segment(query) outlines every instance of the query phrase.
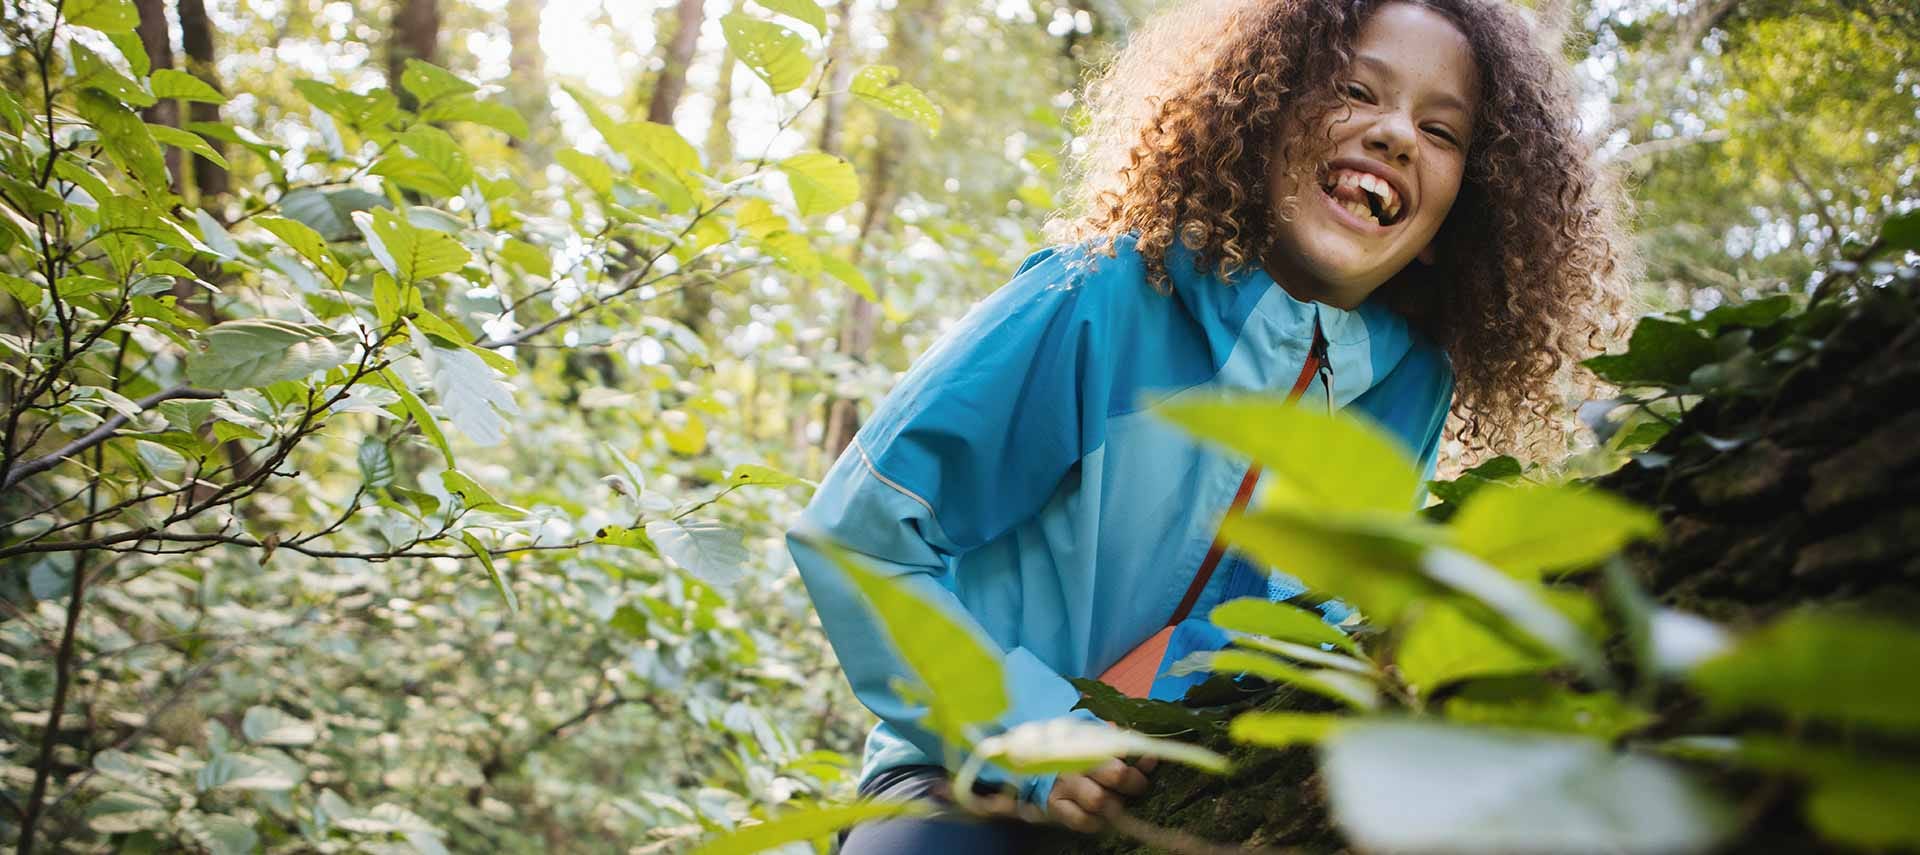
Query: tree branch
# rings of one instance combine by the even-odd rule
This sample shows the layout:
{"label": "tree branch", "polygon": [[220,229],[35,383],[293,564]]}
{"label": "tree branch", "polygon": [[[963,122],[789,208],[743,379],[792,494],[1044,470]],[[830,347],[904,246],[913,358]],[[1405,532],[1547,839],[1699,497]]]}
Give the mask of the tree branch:
{"label": "tree branch", "polygon": [[[24,479],[52,468],[64,460],[111,438],[118,429],[130,420],[125,414],[117,413],[98,427],[48,455],[27,462],[7,474],[4,481],[0,481],[0,490],[10,489]],[[181,385],[146,396],[136,402],[142,411],[149,409],[163,401],[180,398],[217,399],[223,396],[222,392],[196,389]]]}

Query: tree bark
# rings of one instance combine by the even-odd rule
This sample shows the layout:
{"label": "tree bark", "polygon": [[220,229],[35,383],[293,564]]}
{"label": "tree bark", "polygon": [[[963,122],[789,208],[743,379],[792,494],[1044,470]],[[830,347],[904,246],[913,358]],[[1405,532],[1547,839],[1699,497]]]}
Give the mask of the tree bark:
{"label": "tree bark", "polygon": [[[851,260],[856,266],[862,261],[868,241],[875,232],[883,230],[897,200],[900,165],[911,161],[918,137],[907,121],[890,117],[881,119],[880,142],[872,153],[865,210]],[[896,27],[889,45],[890,62],[908,73],[929,67],[928,59],[941,25],[944,11],[939,0],[930,0],[918,10],[910,13],[903,9],[894,16]],[[837,340],[837,350],[858,362],[863,361],[871,348],[878,316],[876,305],[862,297],[853,296],[841,323]],[[862,422],[858,400],[835,397],[829,399],[826,428],[822,433],[822,447],[831,460],[844,453]],[[822,138],[822,150],[838,151],[839,141]]]}
{"label": "tree bark", "polygon": [[729,128],[731,117],[733,84],[735,67],[739,62],[724,48],[714,95],[715,105],[711,115],[704,149],[707,154],[709,169],[717,172],[720,165],[734,161],[733,138]]}
{"label": "tree bark", "polygon": [[[508,58],[512,85],[508,87],[508,98],[527,121],[529,129],[528,141],[515,141],[516,146],[528,145],[541,136],[542,129],[549,125],[550,97],[545,71],[543,50],[540,41],[542,4],[537,0],[507,0],[506,23],[510,42]],[[546,157],[535,157],[540,162]]]}
{"label": "tree bark", "polygon": [[851,58],[851,0],[840,0],[834,6],[830,25],[834,27],[829,40],[827,61],[831,76],[817,147],[826,154],[841,155],[841,130],[846,109],[851,97],[848,91],[853,74]]}
{"label": "tree bark", "polygon": [[[177,13],[180,19],[187,70],[217,90],[223,90],[216,70],[213,31],[203,0],[178,0]],[[229,172],[219,165],[196,155],[192,161],[192,174],[200,205],[204,207],[226,196],[230,190]],[[189,105],[189,119],[194,122],[217,122],[221,120],[220,105],[211,103],[195,102]],[[224,157],[227,149],[226,141],[215,138],[206,139],[216,153]]]}
{"label": "tree bark", "polygon": [[388,83],[404,107],[411,109],[416,106],[415,100],[399,83],[407,60],[414,59],[438,64],[438,42],[441,18],[436,0],[400,0],[400,6],[394,11],[392,36],[388,45]]}
{"label": "tree bark", "polygon": [[687,70],[693,58],[704,16],[704,0],[678,0],[675,29],[667,48],[664,67],[654,87],[648,109],[647,120],[661,124],[672,125],[674,112],[685,92]]}
{"label": "tree bark", "polygon": [[[165,0],[134,0],[139,18],[137,34],[148,57],[150,70],[155,71],[174,68],[174,57],[170,36],[170,30],[165,11]],[[179,100],[164,97],[142,111],[142,119],[148,123],[176,127],[180,125]],[[173,146],[164,146],[163,151],[171,189],[177,195],[183,187],[181,150]]]}

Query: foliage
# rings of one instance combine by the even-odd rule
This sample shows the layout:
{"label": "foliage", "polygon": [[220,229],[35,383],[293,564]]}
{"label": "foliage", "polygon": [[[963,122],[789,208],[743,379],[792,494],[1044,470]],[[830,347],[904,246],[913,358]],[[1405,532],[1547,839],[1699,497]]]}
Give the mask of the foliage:
{"label": "foliage", "polygon": [[[6,24],[8,54],[31,83],[0,96],[0,234],[5,396],[0,647],[5,836],[70,844],[243,851],[344,847],[430,851],[540,848],[569,825],[582,840],[683,839],[843,791],[850,758],[814,745],[846,743],[852,702],[804,635],[805,603],[774,538],[809,482],[781,471],[810,462],[783,450],[792,428],[766,415],[820,383],[818,366],[763,386],[762,366],[782,358],[700,333],[691,297],[811,285],[828,258],[841,278],[885,280],[845,260],[847,236],[823,222],[860,198],[860,177],[846,157],[807,149],[737,161],[706,155],[674,127],[627,118],[575,89],[587,128],[554,172],[509,152],[533,131],[498,91],[418,58],[384,87],[307,77],[232,99],[190,71],[153,67],[134,34],[141,15],[128,0],[24,6]],[[783,89],[826,80],[816,56],[780,24],[739,13],[740,59]],[[166,99],[280,110],[269,120],[156,124],[138,111]],[[933,103],[891,68],[874,68],[864,100],[881,110],[938,118]],[[168,164],[171,146],[241,175],[231,197],[199,194]],[[824,12],[804,0],[767,7],[824,28]],[[782,128],[821,103],[814,95],[781,104]]]}

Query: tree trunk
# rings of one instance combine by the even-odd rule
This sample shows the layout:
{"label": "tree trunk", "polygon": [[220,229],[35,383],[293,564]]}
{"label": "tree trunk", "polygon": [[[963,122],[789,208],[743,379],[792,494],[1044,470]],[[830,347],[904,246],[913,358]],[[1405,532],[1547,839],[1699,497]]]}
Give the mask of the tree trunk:
{"label": "tree trunk", "polygon": [[[550,97],[544,65],[544,55],[540,41],[542,4],[537,0],[508,0],[506,10],[506,24],[509,36],[509,66],[512,85],[508,87],[507,97],[527,121],[529,129],[528,140],[514,142],[516,146],[531,145],[549,123]],[[547,158],[536,154],[535,161],[544,162]]]}
{"label": "tree trunk", "polygon": [[417,106],[412,96],[399,83],[407,60],[414,59],[438,64],[438,41],[441,19],[436,0],[401,0],[393,16],[393,31],[388,46],[388,83],[404,107],[411,109]]}
{"label": "tree trunk", "polygon": [[828,94],[817,147],[826,154],[841,155],[841,130],[846,109],[851,97],[849,89],[853,73],[851,58],[851,0],[840,0],[833,8],[834,16],[829,22],[833,29],[829,42],[827,61],[831,79],[827,88]]}
{"label": "tree trunk", "polygon": [[[207,15],[204,0],[178,0],[177,12],[180,19],[187,70],[216,89],[222,89],[216,69],[213,30]],[[193,182],[198,192],[198,204],[205,207],[225,197],[229,191],[229,175],[226,169],[204,158],[195,156],[192,161]],[[219,104],[195,102],[189,106],[189,118],[194,122],[220,122],[221,116]],[[224,158],[227,148],[226,141],[208,137],[207,143]]]}
{"label": "tree trunk", "polygon": [[[139,18],[137,34],[148,57],[150,69],[155,71],[174,68],[174,57],[165,10],[165,0],[134,0]],[[142,119],[148,123],[176,127],[180,125],[179,100],[161,99],[142,111]],[[173,146],[164,146],[163,151],[171,189],[177,195],[183,186],[181,150]]]}
{"label": "tree trunk", "polygon": [[[897,200],[900,164],[911,162],[918,134],[904,119],[882,118],[880,140],[872,155],[865,212],[853,250],[852,263],[860,264],[870,236],[884,228]],[[909,74],[929,67],[927,60],[942,23],[943,10],[940,0],[929,0],[920,10],[910,13],[903,9],[894,16],[896,27],[889,46],[890,62]],[[855,296],[847,308],[837,338],[839,352],[863,362],[872,345],[877,319],[877,307],[864,298]],[[826,429],[822,433],[822,446],[831,460],[844,453],[862,422],[857,399],[829,398]],[[823,135],[821,148],[832,153],[839,149],[838,139],[830,140]],[[847,4],[842,3],[842,12],[848,13]]]}
{"label": "tree trunk", "polygon": [[724,48],[714,95],[715,105],[711,115],[704,149],[708,157],[710,171],[717,172],[721,166],[734,160],[733,138],[729,128],[731,116],[734,71],[738,61]]}
{"label": "tree trunk", "polygon": [[654,87],[648,109],[648,121],[672,126],[674,111],[684,94],[687,70],[693,58],[704,16],[704,0],[678,0],[675,28],[667,49],[664,67]]}

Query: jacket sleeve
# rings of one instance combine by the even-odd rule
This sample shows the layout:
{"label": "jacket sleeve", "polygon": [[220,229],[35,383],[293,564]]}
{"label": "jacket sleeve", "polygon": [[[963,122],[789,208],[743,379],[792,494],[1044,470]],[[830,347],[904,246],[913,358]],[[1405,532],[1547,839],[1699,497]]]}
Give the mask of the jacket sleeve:
{"label": "jacket sleeve", "polygon": [[[1002,728],[1069,714],[1080,693],[1058,673],[1026,648],[997,646],[981,624],[1001,625],[1012,616],[969,613],[952,591],[951,562],[1037,513],[1103,428],[1109,360],[1101,358],[1100,299],[1089,291],[1103,284],[1074,275],[1068,251],[1048,248],[1027,257],[1010,282],[980,304],[928,351],[878,407],[825,477],[788,538],[789,548],[836,654],[859,700],[929,756],[954,762],[938,736],[920,725],[926,707],[899,698],[891,683],[911,673],[891,647],[884,630],[839,568],[806,541],[817,538],[835,542],[930,603],[947,611],[1001,656],[1011,708],[997,724]],[[1054,775],[1019,780],[1021,798],[1044,807]],[[991,768],[981,778],[1004,783],[1012,777]]]}

